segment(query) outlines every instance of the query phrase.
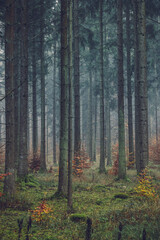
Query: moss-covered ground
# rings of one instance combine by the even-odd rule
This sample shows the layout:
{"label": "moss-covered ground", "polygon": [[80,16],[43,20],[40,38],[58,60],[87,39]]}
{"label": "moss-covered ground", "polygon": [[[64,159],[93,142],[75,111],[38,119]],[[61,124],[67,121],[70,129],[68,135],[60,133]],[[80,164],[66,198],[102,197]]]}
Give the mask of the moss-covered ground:
{"label": "moss-covered ground", "polygon": [[[130,169],[127,173],[128,179],[119,181],[113,176],[103,175],[98,173],[98,169],[88,169],[81,178],[73,178],[73,202],[74,214],[78,214],[78,217],[83,216],[81,221],[73,221],[71,214],[67,212],[67,199],[63,198],[55,198],[54,195],[57,189],[58,181],[58,169],[54,168],[52,173],[43,173],[30,174],[26,183],[17,181],[17,190],[15,199],[6,206],[2,203],[5,199],[1,198],[0,222],[0,240],[15,240],[19,239],[24,240],[28,239],[33,240],[80,240],[85,239],[86,231],[86,225],[85,216],[92,220],[92,229],[91,240],[118,240],[119,228],[121,229],[121,240],[136,240],[143,239],[143,233],[147,240],[151,239],[156,240],[160,239],[160,205],[158,200],[137,196],[134,189],[137,184],[136,171]],[[50,210],[49,213],[44,214],[44,219],[40,222],[33,221],[27,237],[27,230],[29,217],[36,208],[44,200]],[[160,191],[159,172],[152,170],[153,182],[157,195],[159,195]],[[19,234],[18,220],[23,219],[21,232]]]}

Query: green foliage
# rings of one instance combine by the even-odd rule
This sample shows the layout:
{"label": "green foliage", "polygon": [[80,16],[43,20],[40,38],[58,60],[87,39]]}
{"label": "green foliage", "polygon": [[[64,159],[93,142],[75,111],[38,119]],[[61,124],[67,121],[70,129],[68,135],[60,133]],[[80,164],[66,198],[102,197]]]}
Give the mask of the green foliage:
{"label": "green foliage", "polygon": [[38,181],[33,174],[28,174],[25,178],[21,179],[23,178],[19,178],[17,179],[17,183],[18,183],[20,188],[22,189],[20,190],[26,190],[27,187],[31,188],[35,188],[40,186],[39,182]]}

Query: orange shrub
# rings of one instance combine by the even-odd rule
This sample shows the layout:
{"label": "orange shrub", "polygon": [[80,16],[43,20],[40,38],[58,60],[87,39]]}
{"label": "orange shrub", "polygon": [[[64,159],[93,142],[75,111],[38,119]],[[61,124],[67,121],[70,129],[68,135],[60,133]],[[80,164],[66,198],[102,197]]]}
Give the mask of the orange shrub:
{"label": "orange shrub", "polygon": [[88,155],[84,146],[82,146],[82,149],[78,152],[80,153],[75,153],[74,158],[72,165],[73,171],[73,175],[80,177],[83,173],[83,170],[86,168],[90,168],[91,166],[90,159]]}
{"label": "orange shrub", "polygon": [[50,213],[54,212],[53,211],[48,205],[44,199],[34,210],[30,210],[30,211],[32,214],[31,216],[32,220],[38,222],[36,223],[41,223],[47,221],[48,221],[48,216],[49,218]]}

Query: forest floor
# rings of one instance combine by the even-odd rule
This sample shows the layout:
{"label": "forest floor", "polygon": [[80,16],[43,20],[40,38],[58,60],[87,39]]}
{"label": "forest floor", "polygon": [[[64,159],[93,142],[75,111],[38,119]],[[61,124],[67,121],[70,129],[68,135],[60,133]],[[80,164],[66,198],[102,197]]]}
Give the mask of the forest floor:
{"label": "forest floor", "polygon": [[[119,239],[126,240],[140,240],[138,239],[156,240],[160,239],[160,202],[159,198],[160,194],[160,166],[153,169],[149,168],[148,173],[153,178],[144,177],[146,182],[139,186],[140,192],[136,192],[135,187],[139,184],[135,170],[127,170],[127,180],[117,180],[115,176],[111,176],[107,174],[99,174],[97,166],[93,166],[86,170],[80,178],[74,176],[73,183],[73,202],[74,214],[67,213],[67,199],[63,198],[55,198],[54,195],[57,189],[58,183],[58,167],[53,168],[52,172],[43,174],[41,173],[29,174],[27,182],[21,182],[17,181],[17,190],[15,199],[8,204],[7,208],[3,208],[2,199],[1,199],[0,222],[0,240],[27,240],[25,239],[34,240],[82,240],[86,239],[86,218],[92,219],[92,227],[91,240],[115,240]],[[32,215],[32,224],[29,220]],[[146,184],[146,188],[141,185]]]}

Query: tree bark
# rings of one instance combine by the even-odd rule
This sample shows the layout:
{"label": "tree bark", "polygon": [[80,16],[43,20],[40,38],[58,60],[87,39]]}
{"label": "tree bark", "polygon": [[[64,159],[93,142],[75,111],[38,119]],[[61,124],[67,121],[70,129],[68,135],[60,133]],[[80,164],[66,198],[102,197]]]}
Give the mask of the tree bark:
{"label": "tree bark", "polygon": [[119,150],[119,156],[118,171],[118,175],[119,179],[124,179],[126,176],[126,168],[125,149],[125,137],[124,118],[124,86],[123,67],[123,30],[122,13],[123,9],[122,0],[117,0],[117,26],[118,46],[118,130]]}
{"label": "tree bark", "polygon": [[41,14],[40,32],[40,56],[41,62],[40,62],[41,80],[41,158],[41,167],[40,165],[41,171],[46,171],[46,155],[45,157],[46,151],[45,147],[46,149],[45,132],[45,70],[44,53],[44,0],[41,0],[40,12]]}
{"label": "tree bark", "polygon": [[20,82],[21,86],[20,91],[20,131],[19,152],[19,156],[18,169],[17,173],[19,177],[23,177],[24,178],[28,173],[28,38],[27,17],[27,1],[25,0],[21,0],[21,45],[20,43],[21,64],[20,75],[21,73]]}
{"label": "tree bark", "polygon": [[78,14],[79,8],[79,0],[74,0],[74,40],[74,109],[75,115],[74,128],[74,152],[77,153],[79,152],[81,143],[80,132],[80,82],[79,63],[79,18]]}
{"label": "tree bark", "polygon": [[[32,46],[32,112],[33,116],[32,133],[32,138],[33,154],[33,158],[36,157],[38,145],[38,134],[37,117],[37,72],[36,55],[36,49],[35,34],[36,28],[35,23],[33,23],[32,28],[32,39],[33,37]],[[34,20],[35,12],[34,5],[33,7],[32,5],[33,10],[32,11],[32,16]]]}
{"label": "tree bark", "polygon": [[128,102],[128,128],[129,146],[129,164],[128,166],[129,168],[133,166],[134,164],[134,153],[133,136],[133,124],[132,107],[132,97],[131,80],[131,56],[130,52],[131,48],[130,40],[131,42],[130,35],[130,5],[127,1],[126,10],[126,25],[127,43],[127,84]]}
{"label": "tree bark", "polygon": [[59,176],[58,193],[62,195],[66,195],[67,193],[67,170],[68,150],[68,55],[67,34],[67,26],[68,28],[67,19],[67,1],[65,0],[61,0],[61,98],[61,108],[60,129],[60,150],[59,171]]}
{"label": "tree bark", "polygon": [[136,80],[135,84],[136,90],[136,94],[135,94],[137,98],[135,101],[135,117],[136,129],[135,133],[136,137],[135,140],[137,140],[136,149],[136,160],[137,172],[139,173],[147,166],[148,162],[148,108],[147,85],[147,80],[146,67],[147,63],[146,58],[146,34],[145,11],[145,1],[143,0],[136,0],[134,3],[134,7],[136,14],[136,24],[137,36],[136,43],[137,45],[135,50],[136,58],[135,68]]}
{"label": "tree bark", "polygon": [[56,46],[55,44],[54,51],[54,62],[53,77],[53,163],[55,166],[57,162],[56,159]]}
{"label": "tree bark", "polygon": [[88,125],[89,132],[88,137],[89,141],[88,142],[89,153],[90,161],[93,161],[93,128],[92,113],[92,101],[93,103],[92,98],[92,70],[90,65],[89,74],[89,101],[88,114],[89,118]]}
{"label": "tree bark", "polygon": [[105,140],[104,131],[105,133],[104,124],[104,78],[103,55],[103,0],[100,0],[99,3],[100,10],[99,14],[100,26],[100,165],[99,167],[100,173],[104,173],[105,171],[105,150],[104,143],[105,145]]}
{"label": "tree bark", "polygon": [[[110,113],[110,86],[109,77],[107,73],[107,70],[106,73],[106,102],[105,106],[106,110],[106,150],[107,164],[108,166],[112,165],[111,148],[111,130]],[[107,50],[105,48],[106,62],[106,70],[109,69],[109,63],[107,54],[108,54]],[[107,29],[105,26],[105,46],[107,43],[107,33],[106,35],[107,31]]]}
{"label": "tree bark", "polygon": [[134,75],[135,99],[135,153],[136,165],[136,169],[139,169],[139,162],[137,161],[138,157],[139,147],[139,145],[140,147],[138,134],[139,130],[139,124],[138,115],[139,117],[138,110],[138,76],[139,76],[138,71],[139,60],[138,55],[138,8],[137,1],[133,1],[134,20]]}
{"label": "tree bark", "polygon": [[14,60],[13,62],[14,56],[14,39],[15,35],[14,30],[14,15],[15,11],[14,10],[15,6],[13,0],[6,0],[5,26],[5,96],[6,94],[5,102],[5,106],[6,128],[6,139],[5,160],[5,173],[10,173],[13,175],[9,175],[5,178],[4,185],[4,192],[7,196],[9,199],[13,197],[15,192],[15,170],[14,149],[14,143],[15,139],[14,132],[14,96],[13,92],[11,93],[14,87]]}
{"label": "tree bark", "polygon": [[19,150],[20,142],[19,144],[20,130],[20,90],[18,87],[20,84],[20,69],[21,65],[20,56],[20,30],[19,32],[20,24],[20,16],[18,6],[19,8],[20,4],[19,0],[15,1],[15,30],[14,53],[14,93],[15,109],[14,116],[15,128],[14,128],[16,139],[14,148],[14,152],[15,156],[14,155],[16,169],[18,169]]}
{"label": "tree bark", "polygon": [[73,135],[72,137],[73,129],[73,96],[72,98],[73,91],[72,72],[72,14],[73,4],[72,0],[69,0],[68,8],[69,12],[69,23],[68,32],[69,52],[68,56],[69,70],[69,75],[68,73],[69,81],[69,106],[68,111],[69,109],[68,118],[68,158],[68,210],[71,211],[73,203],[72,202],[72,170],[73,152]]}
{"label": "tree bark", "polygon": [[[95,92],[93,96],[94,96],[94,107],[95,105],[94,110],[94,141],[93,150],[94,148],[93,153],[93,161],[97,162],[96,161],[97,145],[97,110],[98,100],[98,96],[96,92]],[[97,84],[97,70],[95,70],[94,73],[94,87],[96,90]]]}
{"label": "tree bark", "polygon": [[153,60],[155,61],[154,65],[155,79],[156,84],[155,87],[155,118],[156,124],[155,129],[156,127],[155,131],[156,129],[156,138],[157,152],[158,150],[158,144],[159,138],[158,134],[159,136],[158,131],[158,85],[157,78],[158,80],[157,74],[158,76],[157,71],[157,69],[156,58]]}

